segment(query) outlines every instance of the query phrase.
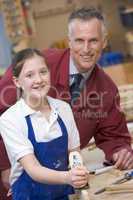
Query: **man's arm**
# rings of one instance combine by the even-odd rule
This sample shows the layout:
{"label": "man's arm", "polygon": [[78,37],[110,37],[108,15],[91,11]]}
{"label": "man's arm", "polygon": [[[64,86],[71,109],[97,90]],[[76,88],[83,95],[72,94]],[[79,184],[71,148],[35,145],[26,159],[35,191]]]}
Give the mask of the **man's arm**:
{"label": "man's arm", "polygon": [[10,66],[0,80],[0,114],[2,114],[2,112],[3,112],[9,107],[16,102],[16,88],[13,82],[12,77],[12,67]]}
{"label": "man's arm", "polygon": [[0,171],[5,170],[9,168],[10,168],[10,164],[6,151],[5,146],[1,137],[0,138]]}
{"label": "man's arm", "polygon": [[[5,74],[1,77],[0,78],[0,115],[11,105],[16,101],[16,88],[14,86],[12,79],[12,70],[11,65],[7,70]],[[1,180],[5,188],[8,188],[9,186],[9,182],[10,164],[6,151],[3,141],[0,136],[0,168]]]}
{"label": "man's arm", "polygon": [[0,136],[0,169],[1,181],[3,185],[6,189],[9,189],[9,178],[10,168],[10,164],[6,151],[3,141]]}
{"label": "man's arm", "polygon": [[[1,76],[0,83],[0,115],[9,107],[8,105],[13,103],[14,99],[15,101],[16,95],[14,94],[14,90],[10,89],[5,89],[8,88],[14,87],[12,80],[12,69],[10,66],[2,78]],[[0,138],[0,171],[3,171],[8,169],[9,167],[10,169],[10,164],[8,158],[3,141],[1,137]]]}
{"label": "man's arm", "polygon": [[95,137],[97,146],[105,151],[106,159],[114,161],[116,163],[116,167],[121,169],[125,169],[132,168],[133,166],[133,152],[131,148],[131,138],[130,136],[127,128],[124,114],[121,112],[120,107],[120,100],[119,96],[117,93],[113,94],[114,98],[114,100],[112,96],[112,104],[108,105],[109,107],[106,114],[104,118],[100,120],[100,121],[97,133]]}

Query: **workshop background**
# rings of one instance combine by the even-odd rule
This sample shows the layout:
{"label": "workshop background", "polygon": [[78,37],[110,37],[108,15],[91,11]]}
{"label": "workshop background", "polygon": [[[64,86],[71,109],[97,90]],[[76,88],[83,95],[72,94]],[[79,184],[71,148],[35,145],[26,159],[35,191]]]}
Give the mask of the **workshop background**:
{"label": "workshop background", "polygon": [[86,0],[0,0],[0,74],[4,73],[4,72],[11,62],[12,56],[18,51],[27,47],[35,47],[42,49],[49,47],[56,48],[63,48],[68,47],[67,40],[67,22],[69,14],[75,9],[84,6],[94,6],[104,13],[106,20],[107,18],[108,38],[108,45],[99,62],[101,66],[111,77],[117,85],[119,89],[121,97],[121,107],[126,115],[127,123],[132,136],[133,128],[133,0],[92,0],[94,1]]}
{"label": "workshop background", "polygon": [[[108,36],[108,44],[99,61],[105,72],[111,77],[118,87],[121,98],[121,108],[125,114],[127,123],[130,133],[133,139],[133,0],[57,0],[0,0],[0,76],[3,74],[7,67],[11,64],[11,60],[14,54],[18,51],[28,47],[35,47],[40,49],[49,48],[63,48],[68,47],[67,38],[67,22],[69,14],[75,9],[85,6],[94,6],[102,12],[107,20]],[[94,141],[92,139],[87,148],[82,151],[84,161],[89,170],[99,167],[104,159],[103,152],[96,148]],[[113,181],[119,174],[114,171],[106,175],[96,177],[95,179],[91,178],[91,188],[99,188],[103,184]],[[128,197],[128,193],[117,196],[100,196],[100,199],[117,200],[132,200],[131,196]],[[98,200],[99,198],[94,197]]]}

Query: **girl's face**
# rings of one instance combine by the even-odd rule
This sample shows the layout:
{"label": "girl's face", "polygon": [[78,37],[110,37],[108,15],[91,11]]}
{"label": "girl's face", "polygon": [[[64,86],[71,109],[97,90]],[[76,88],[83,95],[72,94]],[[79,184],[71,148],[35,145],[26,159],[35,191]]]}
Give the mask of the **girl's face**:
{"label": "girl's face", "polygon": [[45,98],[49,90],[50,86],[50,76],[49,71],[46,64],[44,60],[41,56],[36,55],[26,60],[19,75],[19,77],[14,79],[14,81],[17,87],[22,89],[23,93],[22,93],[25,100],[30,102],[34,99],[38,100],[38,104],[41,102],[39,101]]}

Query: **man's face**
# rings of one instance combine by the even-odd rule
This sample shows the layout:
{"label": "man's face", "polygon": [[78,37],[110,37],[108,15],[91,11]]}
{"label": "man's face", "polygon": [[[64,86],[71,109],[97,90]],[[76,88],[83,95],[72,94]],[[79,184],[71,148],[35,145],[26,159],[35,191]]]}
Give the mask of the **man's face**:
{"label": "man's face", "polygon": [[88,21],[84,21],[76,19],[75,20],[71,22],[71,33],[69,30],[69,42],[70,52],[73,60],[79,72],[87,72],[90,68],[94,66],[99,59],[100,56],[103,49],[106,45],[106,40],[104,36],[103,29],[103,24],[97,19],[95,18]]}

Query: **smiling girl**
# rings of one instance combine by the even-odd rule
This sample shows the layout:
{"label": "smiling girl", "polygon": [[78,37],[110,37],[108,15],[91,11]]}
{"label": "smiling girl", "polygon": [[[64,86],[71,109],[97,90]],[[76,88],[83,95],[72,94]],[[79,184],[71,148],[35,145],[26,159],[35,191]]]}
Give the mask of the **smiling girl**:
{"label": "smiling girl", "polygon": [[36,49],[26,49],[19,52],[15,57],[12,64],[13,70],[13,80],[21,95],[18,101],[3,114],[0,119],[0,131],[4,141],[11,164],[11,168],[10,181],[13,200],[53,200],[57,199],[64,200],[68,200],[68,195],[74,193],[73,188],[79,188],[85,186],[88,180],[88,175],[87,171],[84,167],[80,167],[68,170],[68,152],[78,150],[80,145],[79,138],[79,134],[76,127],[70,106],[66,103],[60,100],[54,99],[46,95],[50,88],[50,74],[44,58],[40,51]]}

